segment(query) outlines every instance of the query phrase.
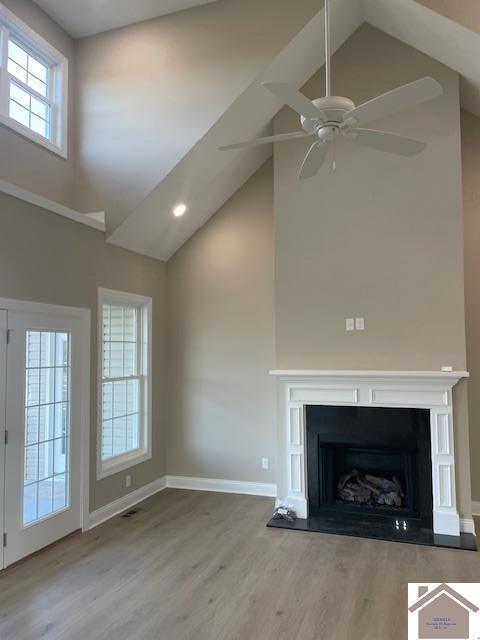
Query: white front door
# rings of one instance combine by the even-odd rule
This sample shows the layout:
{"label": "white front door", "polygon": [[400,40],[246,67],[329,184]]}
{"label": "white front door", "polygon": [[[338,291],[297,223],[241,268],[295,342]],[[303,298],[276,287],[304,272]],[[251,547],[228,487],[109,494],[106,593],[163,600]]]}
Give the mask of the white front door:
{"label": "white front door", "polygon": [[7,350],[6,381],[6,417],[7,441],[5,449],[5,484],[4,529],[6,536],[3,561],[5,567],[67,535],[81,527],[82,406],[84,387],[84,365],[85,333],[82,319],[68,314],[17,310],[8,310],[7,316],[9,340]]}

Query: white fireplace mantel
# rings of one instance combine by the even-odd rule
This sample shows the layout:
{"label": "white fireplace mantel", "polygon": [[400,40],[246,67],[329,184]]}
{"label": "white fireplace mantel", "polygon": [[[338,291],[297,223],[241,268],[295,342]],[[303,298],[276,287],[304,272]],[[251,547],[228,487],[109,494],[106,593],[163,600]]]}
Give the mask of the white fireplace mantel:
{"label": "white fireplace mantel", "polygon": [[460,532],[460,520],[456,504],[454,436],[452,389],[460,379],[470,377],[467,371],[384,371],[302,370],[274,370],[269,373],[279,379],[278,436],[279,469],[278,486],[278,499],[295,507],[299,518],[308,518],[308,496],[306,460],[305,406],[312,405],[424,408],[430,410],[433,499],[433,524],[435,533],[458,536]]}

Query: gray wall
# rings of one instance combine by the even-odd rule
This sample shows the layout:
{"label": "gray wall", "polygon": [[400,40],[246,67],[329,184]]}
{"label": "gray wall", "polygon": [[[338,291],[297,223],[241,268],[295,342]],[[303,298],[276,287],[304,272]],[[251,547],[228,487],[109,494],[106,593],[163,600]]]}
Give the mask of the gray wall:
{"label": "gray wall", "polygon": [[[268,372],[274,361],[274,290],[272,165],[269,161],[168,263],[168,365],[169,377],[167,435],[167,470],[169,474],[260,482],[275,482],[275,385]],[[271,464],[269,472],[261,469],[262,456],[269,456]]]}
{"label": "gray wall", "polygon": [[[165,450],[163,438],[163,421],[165,366],[165,305],[166,269],[165,264],[104,243],[104,234],[0,193],[0,297],[14,298],[54,304],[88,308],[92,311],[91,390],[90,511],[96,509],[135,489],[161,477],[165,471]],[[153,455],[152,459],[131,469],[132,489],[125,490],[125,472],[111,476],[100,481],[96,481],[96,440],[97,426],[96,405],[97,355],[96,343],[97,309],[97,290],[99,286],[153,297]]]}
{"label": "gray wall", "polygon": [[463,190],[464,196],[465,269],[466,319],[467,347],[467,363],[471,376],[469,382],[469,405],[471,466],[472,478],[472,499],[480,503],[480,262],[479,258],[480,236],[480,119],[464,111],[462,115]]}
{"label": "gray wall", "polygon": [[[336,55],[333,67],[333,95],[349,95],[357,104],[406,82],[431,74],[444,86],[445,96],[408,112],[374,124],[373,128],[386,129],[428,142],[426,152],[414,159],[399,158],[357,147],[343,140],[338,143],[336,172],[325,166],[316,178],[300,183],[297,171],[310,143],[301,141],[275,148],[276,306],[276,351],[278,368],[439,370],[445,364],[460,370],[466,369],[463,261],[463,240],[458,77],[453,71],[384,34],[364,24]],[[468,421],[465,410],[466,392],[460,387],[457,399],[456,431],[459,460],[457,483],[461,512],[470,515],[470,480],[468,470]],[[275,131],[294,130],[298,123],[291,111],[285,109],[276,117]],[[323,95],[323,79],[319,73],[304,89],[311,98]],[[345,332],[346,317],[365,317],[365,332]]]}
{"label": "gray wall", "polygon": [[2,0],[6,7],[69,59],[69,130],[68,159],[66,160],[4,126],[0,126],[0,179],[9,182],[67,206],[73,206],[74,168],[74,92],[75,82],[74,41],[34,3],[29,0]]}
{"label": "gray wall", "polygon": [[[311,141],[278,145],[275,154],[276,182],[276,248],[277,364],[279,368],[439,369],[443,365],[466,368],[464,317],[462,210],[458,79],[455,73],[394,39],[364,25],[334,57],[333,95],[349,95],[358,104],[405,82],[430,74],[439,80],[445,89],[444,97],[379,123],[372,123],[372,128],[384,129],[427,141],[427,150],[415,159],[407,159],[357,147],[341,138],[337,151],[337,169],[333,172],[328,163],[316,178],[300,183],[297,172]],[[294,113],[284,110],[276,117],[275,128],[279,131],[294,130],[298,123]],[[345,317],[366,317],[366,332],[345,333]],[[320,74],[304,88],[308,96],[318,96],[325,92]]]}

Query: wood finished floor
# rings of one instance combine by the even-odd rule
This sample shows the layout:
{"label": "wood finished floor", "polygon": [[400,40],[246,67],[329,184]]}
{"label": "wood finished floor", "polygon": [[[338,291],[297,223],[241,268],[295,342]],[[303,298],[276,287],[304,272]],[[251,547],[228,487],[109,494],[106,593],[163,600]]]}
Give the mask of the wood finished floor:
{"label": "wood finished floor", "polygon": [[169,489],[143,502],[136,517],[125,519],[118,517],[83,535],[75,535],[0,574],[0,640],[303,640],[406,640],[407,582],[480,582],[480,553],[458,551],[319,534],[266,529],[273,505],[272,499]]}

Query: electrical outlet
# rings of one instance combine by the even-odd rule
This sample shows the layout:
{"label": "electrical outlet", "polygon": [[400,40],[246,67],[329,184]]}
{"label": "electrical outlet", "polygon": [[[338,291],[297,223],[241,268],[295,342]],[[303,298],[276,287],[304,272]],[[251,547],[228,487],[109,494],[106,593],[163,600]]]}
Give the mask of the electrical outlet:
{"label": "electrical outlet", "polygon": [[361,331],[365,330],[365,319],[363,318],[356,318],[355,321],[355,328],[357,331]]}
{"label": "electrical outlet", "polygon": [[126,488],[132,487],[131,486],[132,482],[132,478],[131,475],[126,475],[125,480],[125,484]]}
{"label": "electrical outlet", "polygon": [[349,318],[347,319],[346,320],[346,331],[354,331],[355,329],[355,322],[353,318]]}
{"label": "electrical outlet", "polygon": [[269,469],[269,458],[267,457],[263,457],[262,460],[262,469],[267,470]]}

